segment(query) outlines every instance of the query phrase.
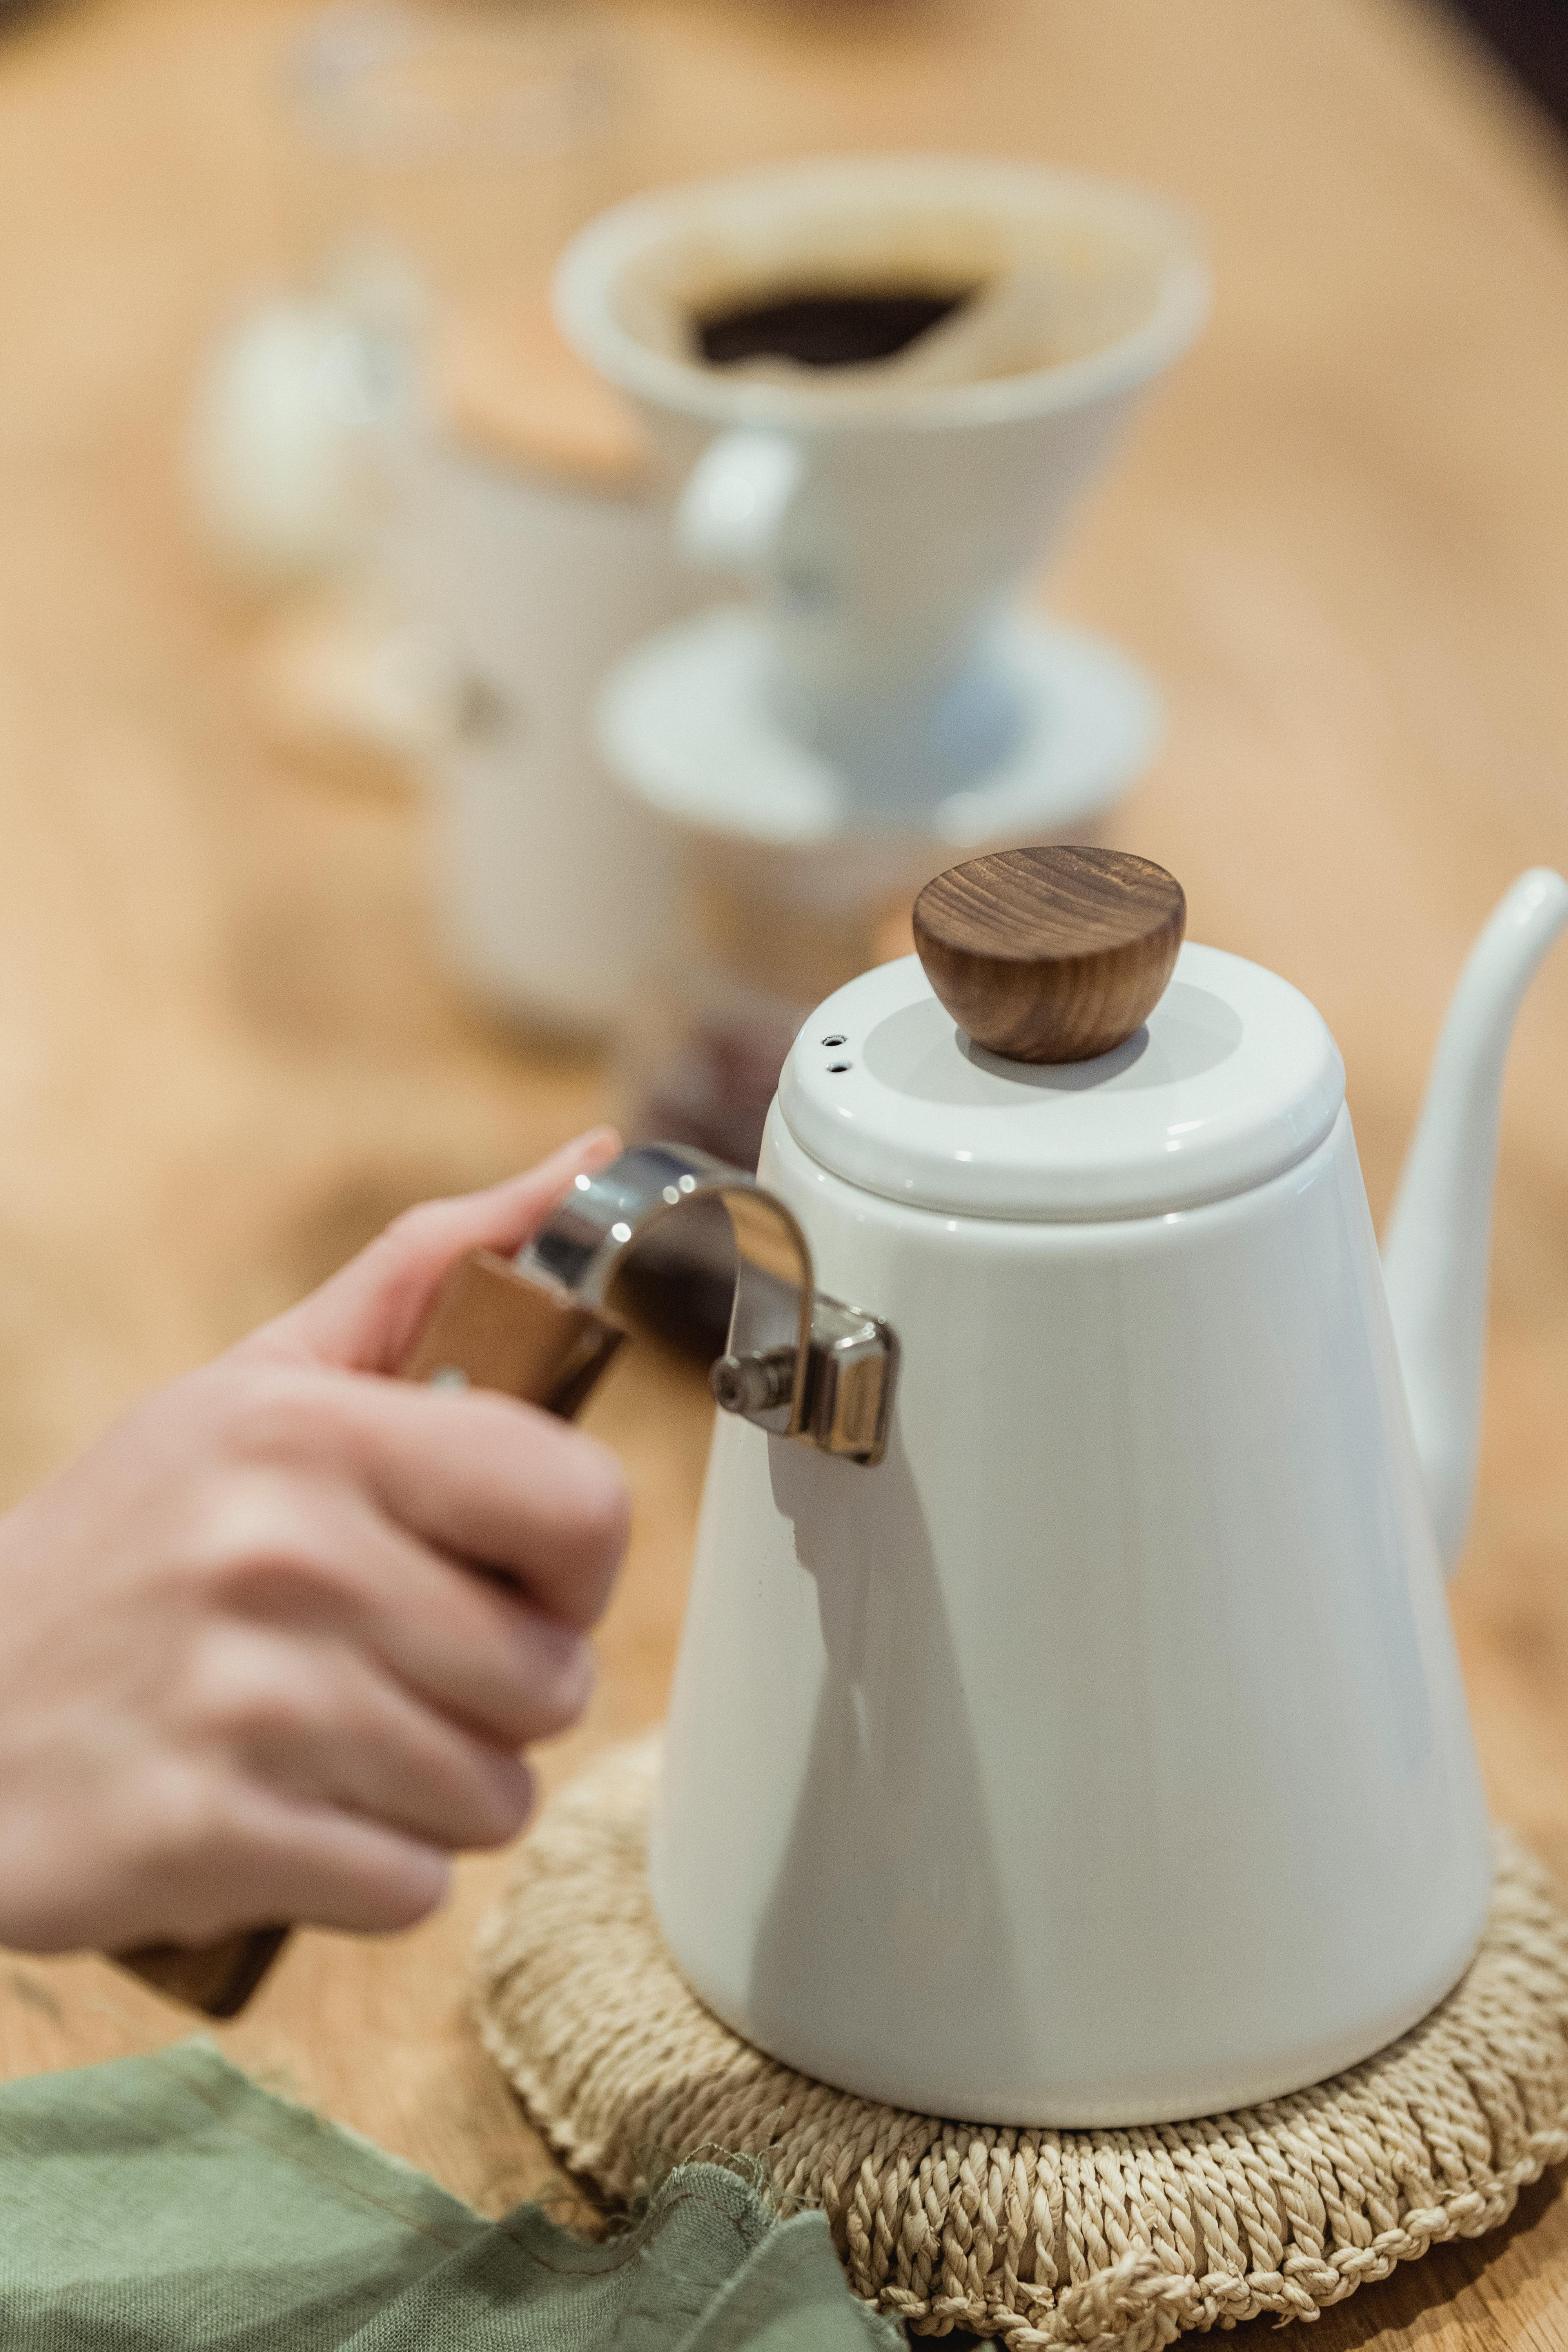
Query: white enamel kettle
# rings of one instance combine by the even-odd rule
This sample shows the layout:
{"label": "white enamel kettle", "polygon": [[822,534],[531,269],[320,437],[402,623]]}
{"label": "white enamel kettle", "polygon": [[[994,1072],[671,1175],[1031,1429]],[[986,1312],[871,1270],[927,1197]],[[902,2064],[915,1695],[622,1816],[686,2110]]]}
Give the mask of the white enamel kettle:
{"label": "white enamel kettle", "polygon": [[[1381,1270],[1332,1038],[1310,1003],[1268,971],[1181,938],[1181,895],[1158,868],[1090,851],[977,859],[922,894],[916,934],[950,1006],[997,1018],[1005,1055],[966,1035],[914,957],[868,972],[828,1000],[798,1035],[771,1116],[758,1179],[799,1220],[823,1285],[897,1335],[898,1375],[882,1457],[869,1466],[721,1416],[710,1461],[651,1851],[652,1894],[670,1950],[702,2000],[750,2042],[813,2075],[895,2105],[1003,2125],[1110,2126],[1215,2113],[1303,2086],[1365,2056],[1415,2021],[1458,1979],[1475,1950],[1489,1901],[1489,1836],[1439,1569],[1459,1550],[1473,1488],[1498,1106],[1506,1043],[1526,983],[1568,918],[1568,883],[1546,870],[1525,875],[1495,911],[1467,967],[1445,1028]],[[1088,1060],[1024,1061],[1016,1050],[1096,1051],[1079,1016],[1105,999],[1122,1042]],[[1142,966],[1142,1006],[1126,997],[1126,951]]]}

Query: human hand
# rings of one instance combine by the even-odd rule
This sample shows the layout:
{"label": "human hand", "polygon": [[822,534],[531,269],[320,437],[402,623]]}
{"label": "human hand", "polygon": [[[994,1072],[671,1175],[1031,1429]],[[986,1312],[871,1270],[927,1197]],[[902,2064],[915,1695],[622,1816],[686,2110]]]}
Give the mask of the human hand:
{"label": "human hand", "polygon": [[517,1249],[582,1170],[603,1165],[620,1147],[603,1129],[493,1191],[412,1209],[312,1296],[209,1364],[157,1392],[0,1522],[0,1942],[32,1950],[212,1943],[241,1928],[284,1919],[370,1931],[410,1925],[441,1900],[453,1851],[506,1842],[527,1818],[532,1782],[518,1750],[575,1719],[593,1685],[587,1632],[602,1612],[626,1535],[627,1500],[616,1458],[588,1434],[499,1393],[442,1391],[393,1380],[447,1270],[469,1248]]}

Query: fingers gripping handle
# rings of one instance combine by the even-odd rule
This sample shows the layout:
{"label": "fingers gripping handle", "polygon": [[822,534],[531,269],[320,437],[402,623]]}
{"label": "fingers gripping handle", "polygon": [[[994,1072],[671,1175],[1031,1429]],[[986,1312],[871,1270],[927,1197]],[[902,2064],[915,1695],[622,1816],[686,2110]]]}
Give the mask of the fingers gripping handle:
{"label": "fingers gripping handle", "polygon": [[[622,1333],[597,1316],[555,1298],[519,1275],[510,1260],[483,1249],[467,1255],[447,1278],[402,1370],[403,1376],[443,1385],[496,1388],[571,1418],[619,1345]],[[279,1926],[241,1932],[216,1945],[197,1949],[165,1944],[116,1955],[121,1964],[155,1989],[217,2020],[234,2016],[245,2006],[282,1948],[289,1930]]]}
{"label": "fingers gripping handle", "polygon": [[[616,1351],[624,1334],[597,1315],[558,1298],[518,1273],[512,1261],[485,1249],[468,1253],[449,1276],[401,1370],[404,1377],[440,1385],[495,1388],[569,1418],[574,1414]],[[121,1965],[160,1991],[217,2020],[242,2011],[281,1949],[289,1931],[280,1925],[242,1932],[199,1950],[163,1944],[116,1955]]]}
{"label": "fingers gripping handle", "polygon": [[[439,1386],[494,1388],[570,1419],[580,1409],[626,1334],[612,1309],[616,1279],[630,1254],[651,1228],[695,1199],[720,1198],[729,1213],[736,1241],[737,1277],[728,1351],[714,1367],[710,1381],[719,1404],[779,1437],[795,1437],[846,1459],[870,1465],[882,1457],[896,1373],[898,1344],[889,1326],[816,1292],[809,1247],[790,1210],[742,1171],[680,1146],[653,1145],[635,1149],[595,1174],[581,1176],[544,1227],[512,1260],[486,1250],[470,1251],[451,1272],[401,1369],[403,1376]],[[216,2019],[242,2009],[287,1939],[288,1928],[269,1926],[199,1950],[163,1945],[115,1956],[144,1981]]]}

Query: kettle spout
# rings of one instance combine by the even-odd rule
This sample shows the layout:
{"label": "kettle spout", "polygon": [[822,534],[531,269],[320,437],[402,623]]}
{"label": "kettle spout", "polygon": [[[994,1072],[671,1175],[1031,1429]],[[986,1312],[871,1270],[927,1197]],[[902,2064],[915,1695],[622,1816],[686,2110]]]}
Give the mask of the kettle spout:
{"label": "kettle spout", "polygon": [[1449,1571],[1459,1557],[1470,1518],[1478,1460],[1493,1189],[1502,1078],[1510,1037],[1525,992],[1545,953],[1568,922],[1568,882],[1552,869],[1535,868],[1520,877],[1494,910],[1465,965],[1443,1026],[1384,1242],[1383,1255],[1387,1293],[1420,1463],[1440,1555]]}

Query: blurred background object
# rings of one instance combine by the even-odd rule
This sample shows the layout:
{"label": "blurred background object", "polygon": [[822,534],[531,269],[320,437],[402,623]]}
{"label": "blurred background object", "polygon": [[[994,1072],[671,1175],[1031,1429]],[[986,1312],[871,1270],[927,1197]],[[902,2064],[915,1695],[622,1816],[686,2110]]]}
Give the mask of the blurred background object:
{"label": "blurred background object", "polygon": [[666,514],[651,495],[628,420],[625,467],[584,478],[571,444],[537,422],[503,454],[493,429],[478,442],[457,415],[423,450],[388,541],[385,569],[405,608],[442,643],[458,688],[446,698],[452,721],[421,747],[420,768],[432,793],[433,882],[442,936],[455,977],[483,1003],[508,1019],[563,1039],[604,1040],[631,1009],[650,957],[669,929],[666,845],[658,824],[615,787],[593,735],[593,701],[602,676],[626,646],[691,604],[697,584],[672,560]]}
{"label": "blurred background object", "polygon": [[614,668],[600,697],[600,740],[617,779],[671,829],[681,875],[671,924],[626,1039],[629,1122],[752,1166],[784,1053],[812,1004],[902,942],[897,919],[921,885],[962,851],[1094,834],[1153,752],[1160,729],[1158,694],[1119,651],[1021,608],[1018,590],[1113,449],[1139,395],[1190,342],[1207,311],[1207,278],[1194,233],[1175,210],[1135,191],[1069,174],[941,154],[812,161],[648,195],[604,215],[575,238],[562,263],[557,303],[573,341],[636,404],[675,490],[675,535],[688,561],[735,574],[752,593],[652,637]]}
{"label": "blurred background object", "polygon": [[296,38],[283,69],[284,94],[300,144],[299,191],[305,238],[319,250],[375,236],[458,310],[540,284],[572,225],[605,197],[600,152],[622,94],[615,22],[586,0],[331,0]]}
{"label": "blurred background object", "polygon": [[297,288],[264,299],[220,340],[199,391],[193,436],[193,478],[210,542],[240,579],[259,589],[347,583],[266,625],[256,675],[274,735],[341,768],[353,748],[407,764],[431,789],[438,917],[455,975],[496,1013],[569,1038],[598,1037],[623,1010],[661,915],[659,843],[648,820],[614,798],[588,732],[596,678],[624,646],[689,603],[650,498],[646,451],[632,415],[562,341],[549,309],[550,271],[568,233],[613,195],[626,167],[627,64],[614,20],[578,0],[334,0],[291,41],[279,85],[292,150],[284,186]]}
{"label": "blurred background object", "polygon": [[[1207,278],[1193,231],[1174,209],[1134,190],[1037,168],[939,153],[809,162],[648,195],[600,217],[568,249],[558,283],[563,322],[583,353],[635,401],[681,488],[677,524],[689,554],[739,574],[753,591],[762,637],[730,757],[748,761],[759,790],[790,771],[842,820],[862,829],[930,820],[954,793],[1012,793],[1022,822],[1043,818],[1029,803],[1031,761],[1047,760],[1053,714],[1017,638],[1037,639],[1040,624],[1015,614],[1020,585],[1115,445],[1140,394],[1188,345],[1207,311]],[[743,363],[708,358],[703,333],[710,318],[747,314],[779,338]],[[792,311],[833,319],[839,351],[797,361]],[[858,354],[867,324],[904,310],[917,319],[894,349]],[[721,627],[709,665],[710,694],[722,693],[730,635]],[[982,322],[1001,310],[1009,331],[988,341]]]}
{"label": "blurred background object", "polygon": [[1449,0],[1449,5],[1515,72],[1521,82],[1564,131],[1568,131],[1568,16],[1562,0]]}
{"label": "blurred background object", "polygon": [[197,409],[196,483],[214,542],[242,570],[284,579],[367,556],[395,491],[399,450],[417,419],[430,412],[447,358],[513,310],[539,312],[552,262],[570,230],[616,191],[609,165],[622,89],[613,23],[574,0],[333,0],[292,39],[278,79],[292,150],[281,186],[294,284],[243,318],[219,345]]}
{"label": "blurred background object", "polygon": [[359,254],[344,247],[307,291],[272,296],[242,318],[216,347],[198,391],[191,449],[192,483],[209,542],[237,577],[258,589],[285,587],[371,562],[419,415],[419,345],[425,310],[420,282],[395,258],[371,246]]}
{"label": "blurred background object", "polygon": [[[748,1162],[788,1035],[952,848],[1091,831],[1157,740],[1156,697],[1131,664],[1076,634],[999,608],[1098,464],[1134,392],[1191,337],[1205,303],[1203,267],[1178,215],[1129,192],[951,157],[818,165],[602,211],[643,160],[628,128],[637,75],[616,19],[573,0],[335,0],[292,37],[279,87],[292,146],[286,209],[295,286],[258,302],[218,341],[196,399],[191,473],[211,545],[252,591],[312,590],[263,624],[254,674],[274,738],[341,773],[353,747],[414,770],[430,787],[438,917],[454,975],[494,1013],[560,1037],[597,1038],[619,1025],[630,1126],[716,1085]],[[712,365],[685,289],[662,326],[674,356],[623,332],[625,249],[647,271],[722,266],[741,299],[867,267],[963,275],[907,348],[834,375],[829,409],[814,415],[824,373]],[[593,730],[594,696],[621,655],[703,599],[691,565],[738,568],[761,593],[751,622],[715,613],[646,646],[616,682],[613,724]],[[647,1059],[656,1000],[678,1034],[682,992],[708,1075]],[[756,920],[686,924],[667,887],[672,856],[689,860],[680,909],[737,895]],[[782,792],[811,803],[811,856],[759,885],[801,826],[773,806]],[[565,236],[595,212],[562,281],[574,351],[552,318],[549,277]],[[760,460],[791,478],[764,528],[752,470]],[[876,220],[903,257],[877,262]]]}

